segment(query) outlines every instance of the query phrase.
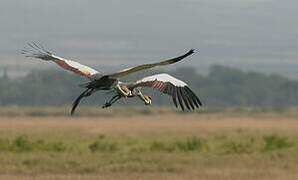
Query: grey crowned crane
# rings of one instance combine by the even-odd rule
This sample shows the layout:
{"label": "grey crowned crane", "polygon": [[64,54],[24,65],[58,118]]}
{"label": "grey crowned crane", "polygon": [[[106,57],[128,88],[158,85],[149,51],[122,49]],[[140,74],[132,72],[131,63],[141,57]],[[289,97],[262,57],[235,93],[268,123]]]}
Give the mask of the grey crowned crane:
{"label": "grey crowned crane", "polygon": [[163,66],[172,64],[180,61],[190,55],[194,53],[193,48],[184,55],[156,63],[140,65],[132,68],[125,69],[116,73],[106,74],[97,71],[89,67],[76,62],[59,57],[46,50],[41,46],[34,43],[30,43],[21,52],[27,57],[38,58],[47,61],[52,61],[61,67],[65,69],[88,78],[91,81],[80,86],[87,89],[75,100],[71,112],[72,116],[81,99],[90,95],[99,90],[112,90],[117,94],[108,102],[107,102],[101,107],[105,108],[110,106],[118,100],[122,98],[133,97],[137,96],[147,105],[151,105],[151,99],[149,96],[143,95],[140,89],[143,87],[150,87],[172,97],[174,103],[177,109],[178,107],[178,101],[182,110],[184,111],[185,107],[190,110],[193,110],[203,105],[195,93],[190,89],[186,83],[166,73],[152,75],[132,83],[121,82],[119,78],[135,72],[140,71],[158,66]]}

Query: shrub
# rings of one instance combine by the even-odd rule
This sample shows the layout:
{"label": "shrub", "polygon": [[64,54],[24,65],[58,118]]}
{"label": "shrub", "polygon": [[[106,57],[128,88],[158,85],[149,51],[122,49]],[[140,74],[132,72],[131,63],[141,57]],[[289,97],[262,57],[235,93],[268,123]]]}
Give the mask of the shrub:
{"label": "shrub", "polygon": [[276,135],[268,135],[263,137],[265,144],[262,150],[264,152],[276,150],[292,147],[293,145],[293,143],[289,141],[287,137],[284,137]]}
{"label": "shrub", "polygon": [[93,143],[89,145],[89,150],[90,148],[91,152],[95,152],[99,151],[104,152],[114,152],[118,150],[119,150],[118,145],[116,142],[114,142],[100,141],[98,140]]}
{"label": "shrub", "polygon": [[151,143],[150,148],[151,151],[159,151],[166,150],[166,146],[163,142],[157,141],[155,141]]}
{"label": "shrub", "polygon": [[191,138],[187,138],[186,141],[176,141],[173,145],[175,148],[176,149],[183,151],[189,151],[200,150],[204,147],[206,147],[206,142],[202,139],[195,137],[189,137]]}
{"label": "shrub", "polygon": [[35,148],[34,147],[33,143],[26,139],[27,138],[21,137],[19,137],[15,139],[12,145],[13,150],[20,152],[26,152],[31,151]]}
{"label": "shrub", "polygon": [[251,138],[249,142],[238,142],[230,141],[223,144],[223,148],[225,153],[234,153],[238,154],[245,153],[252,153],[254,149],[253,148],[254,142],[255,142],[254,138]]}
{"label": "shrub", "polygon": [[191,137],[184,140],[176,141],[172,143],[168,144],[162,143],[164,142],[155,141],[151,144],[150,149],[150,150],[155,151],[167,151],[171,152],[176,150],[181,151],[189,151],[202,150],[203,148],[207,148],[207,146],[206,142],[202,139],[195,137]]}
{"label": "shrub", "polygon": [[62,152],[66,151],[67,148],[65,144],[61,142],[56,142],[52,144],[52,148],[50,148],[54,151],[58,152]]}

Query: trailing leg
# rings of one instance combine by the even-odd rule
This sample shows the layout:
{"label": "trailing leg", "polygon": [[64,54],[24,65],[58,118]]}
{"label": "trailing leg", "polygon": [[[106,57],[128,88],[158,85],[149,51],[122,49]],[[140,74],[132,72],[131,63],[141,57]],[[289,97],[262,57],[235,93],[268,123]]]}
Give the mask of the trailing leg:
{"label": "trailing leg", "polygon": [[101,107],[104,108],[110,107],[110,106],[121,98],[121,95],[115,95],[115,97],[114,95],[110,101],[105,103],[105,104]]}

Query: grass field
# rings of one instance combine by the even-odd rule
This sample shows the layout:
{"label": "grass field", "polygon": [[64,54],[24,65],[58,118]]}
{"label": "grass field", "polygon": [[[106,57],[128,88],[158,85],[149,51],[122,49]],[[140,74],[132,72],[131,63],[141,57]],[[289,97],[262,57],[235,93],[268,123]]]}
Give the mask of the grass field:
{"label": "grass field", "polygon": [[[69,117],[65,110],[35,108],[21,109],[15,114],[16,108],[0,108],[0,179],[128,179],[208,179],[212,180],[255,179],[298,179],[298,109],[248,109],[204,110],[192,113],[183,113],[167,108],[150,108],[150,110],[135,107],[133,111],[123,108],[118,108],[120,114],[115,114],[116,109],[105,111],[85,108],[94,113],[89,118],[79,110],[77,117]],[[131,114],[137,111],[136,115]]]}

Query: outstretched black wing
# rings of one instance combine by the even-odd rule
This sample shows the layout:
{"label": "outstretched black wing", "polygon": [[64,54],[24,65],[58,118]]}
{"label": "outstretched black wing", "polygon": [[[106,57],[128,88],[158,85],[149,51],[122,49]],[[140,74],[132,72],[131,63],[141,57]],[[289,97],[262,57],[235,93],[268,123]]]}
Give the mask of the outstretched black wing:
{"label": "outstretched black wing", "polygon": [[160,62],[151,64],[147,64],[141,65],[131,68],[125,69],[121,71],[116,73],[106,75],[109,76],[111,78],[117,78],[128,75],[129,74],[139,71],[152,68],[158,66],[163,66],[172,64],[180,61],[190,55],[194,53],[194,49],[192,49],[185,54],[178,57],[167,60]]}

